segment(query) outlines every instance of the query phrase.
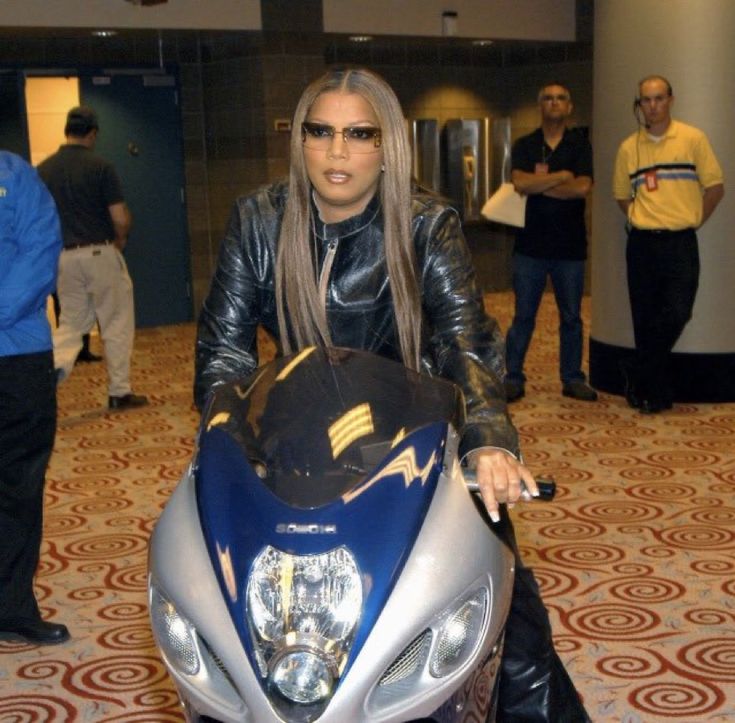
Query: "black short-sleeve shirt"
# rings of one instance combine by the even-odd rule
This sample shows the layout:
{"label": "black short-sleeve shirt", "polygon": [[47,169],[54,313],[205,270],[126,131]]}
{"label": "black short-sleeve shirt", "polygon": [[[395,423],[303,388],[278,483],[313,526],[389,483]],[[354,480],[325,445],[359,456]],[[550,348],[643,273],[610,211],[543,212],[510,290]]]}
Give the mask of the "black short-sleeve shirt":
{"label": "black short-sleeve shirt", "polygon": [[108,207],[124,200],[121,184],[112,164],[96,155],[87,147],[76,144],[68,144],[60,147],[58,151],[38,166],[38,172],[55,200],[61,221],[64,246],[94,243],[115,239],[115,233]]}
{"label": "black short-sleeve shirt", "polygon": [[[556,199],[540,194],[532,194],[527,197],[525,228],[517,230],[514,251],[531,257],[582,260],[586,258],[585,199]],[[566,129],[560,142],[553,150],[545,143],[542,130],[537,130],[517,140],[512,149],[512,169],[534,174],[537,163],[547,163],[549,173],[565,170],[571,171],[575,176],[593,176],[591,145],[583,132],[577,129]]]}

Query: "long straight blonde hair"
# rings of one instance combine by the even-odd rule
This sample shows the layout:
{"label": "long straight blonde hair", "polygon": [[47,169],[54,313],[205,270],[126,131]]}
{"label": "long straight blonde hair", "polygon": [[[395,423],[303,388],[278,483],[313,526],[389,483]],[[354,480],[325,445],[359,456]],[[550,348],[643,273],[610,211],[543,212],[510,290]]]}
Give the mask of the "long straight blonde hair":
{"label": "long straight blonde hair", "polygon": [[308,177],[303,149],[301,127],[317,97],[326,92],[357,93],[373,107],[381,129],[384,171],[381,175],[379,194],[383,212],[386,265],[393,302],[393,310],[402,360],[410,368],[419,370],[421,322],[421,306],[416,257],[411,228],[411,159],[406,128],[400,104],[390,86],[376,74],[364,69],[339,69],[330,71],[306,87],[296,108],[292,124],[289,192],[279,237],[276,261],[276,303],[281,343],[286,354],[309,345],[329,345],[331,341],[325,309],[321,305],[313,266],[303,261],[312,257],[310,241],[314,222],[310,197],[312,187]]}

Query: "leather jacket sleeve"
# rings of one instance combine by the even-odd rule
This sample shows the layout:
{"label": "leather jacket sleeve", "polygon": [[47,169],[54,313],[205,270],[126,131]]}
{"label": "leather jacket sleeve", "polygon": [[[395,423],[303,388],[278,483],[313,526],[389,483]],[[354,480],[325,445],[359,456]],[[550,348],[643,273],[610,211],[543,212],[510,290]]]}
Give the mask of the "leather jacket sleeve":
{"label": "leather jacket sleeve", "polygon": [[[220,246],[218,262],[208,295],[201,310],[198,326],[195,359],[194,400],[200,410],[208,394],[214,386],[224,382],[249,376],[258,366],[257,329],[260,323],[270,329],[268,311],[273,305],[273,291],[272,270],[274,266],[274,247],[272,241],[278,234],[279,214],[273,213],[270,194],[265,192],[237,200],[230,218],[225,236]],[[276,310],[270,309],[274,318]]]}
{"label": "leather jacket sleeve", "polygon": [[439,217],[419,216],[419,222],[433,225],[422,234],[427,240],[423,270],[423,305],[429,330],[428,349],[431,364],[437,374],[455,383],[462,389],[466,402],[467,424],[463,432],[460,451],[462,455],[483,446],[498,447],[519,455],[518,434],[509,417],[502,384],[504,369],[504,340],[496,321],[485,313],[481,295],[476,284],[472,260],[461,229],[459,218],[454,210],[445,207]]}

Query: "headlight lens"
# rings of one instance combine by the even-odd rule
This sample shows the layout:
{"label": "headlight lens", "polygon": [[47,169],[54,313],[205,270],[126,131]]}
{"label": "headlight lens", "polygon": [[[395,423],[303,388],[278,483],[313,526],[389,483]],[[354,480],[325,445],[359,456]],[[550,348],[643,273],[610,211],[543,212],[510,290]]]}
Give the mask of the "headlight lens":
{"label": "headlight lens", "polygon": [[468,599],[448,617],[440,628],[435,648],[430,661],[430,673],[436,677],[443,677],[457,669],[470,657],[474,650],[480,637],[486,617],[488,605],[488,592],[485,588],[475,593]]}
{"label": "headlight lens", "polygon": [[195,630],[188,620],[179,614],[174,606],[155,586],[151,586],[150,610],[152,625],[160,646],[173,666],[182,672],[191,675],[196,675],[200,668],[200,660],[195,640]]}
{"label": "headlight lens", "polygon": [[284,553],[269,546],[264,549],[254,562],[246,593],[248,619],[262,675],[269,676],[271,684],[287,699],[299,703],[315,703],[330,696],[335,681],[344,667],[359,619],[363,601],[362,581],[354,558],[346,548],[341,547],[322,554],[300,556]]}
{"label": "headlight lens", "polygon": [[331,693],[334,681],[332,673],[325,660],[317,654],[306,650],[300,651],[296,650],[285,655],[273,665],[271,678],[273,684],[283,696],[296,703],[311,704],[321,701],[328,697]]}

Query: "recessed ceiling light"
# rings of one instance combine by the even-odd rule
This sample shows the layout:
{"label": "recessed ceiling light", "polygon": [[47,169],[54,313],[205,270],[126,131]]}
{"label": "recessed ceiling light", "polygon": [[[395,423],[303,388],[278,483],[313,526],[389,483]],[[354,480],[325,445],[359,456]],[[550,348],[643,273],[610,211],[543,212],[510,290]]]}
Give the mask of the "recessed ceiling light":
{"label": "recessed ceiling light", "polygon": [[349,41],[357,43],[363,43],[370,42],[374,37],[370,35],[353,35],[349,37]]}
{"label": "recessed ceiling light", "polygon": [[487,39],[478,39],[471,41],[474,46],[482,47],[486,47],[492,45],[494,41]]}
{"label": "recessed ceiling light", "polygon": [[93,36],[106,38],[107,37],[111,37],[117,34],[117,31],[111,30],[95,30],[91,32]]}

